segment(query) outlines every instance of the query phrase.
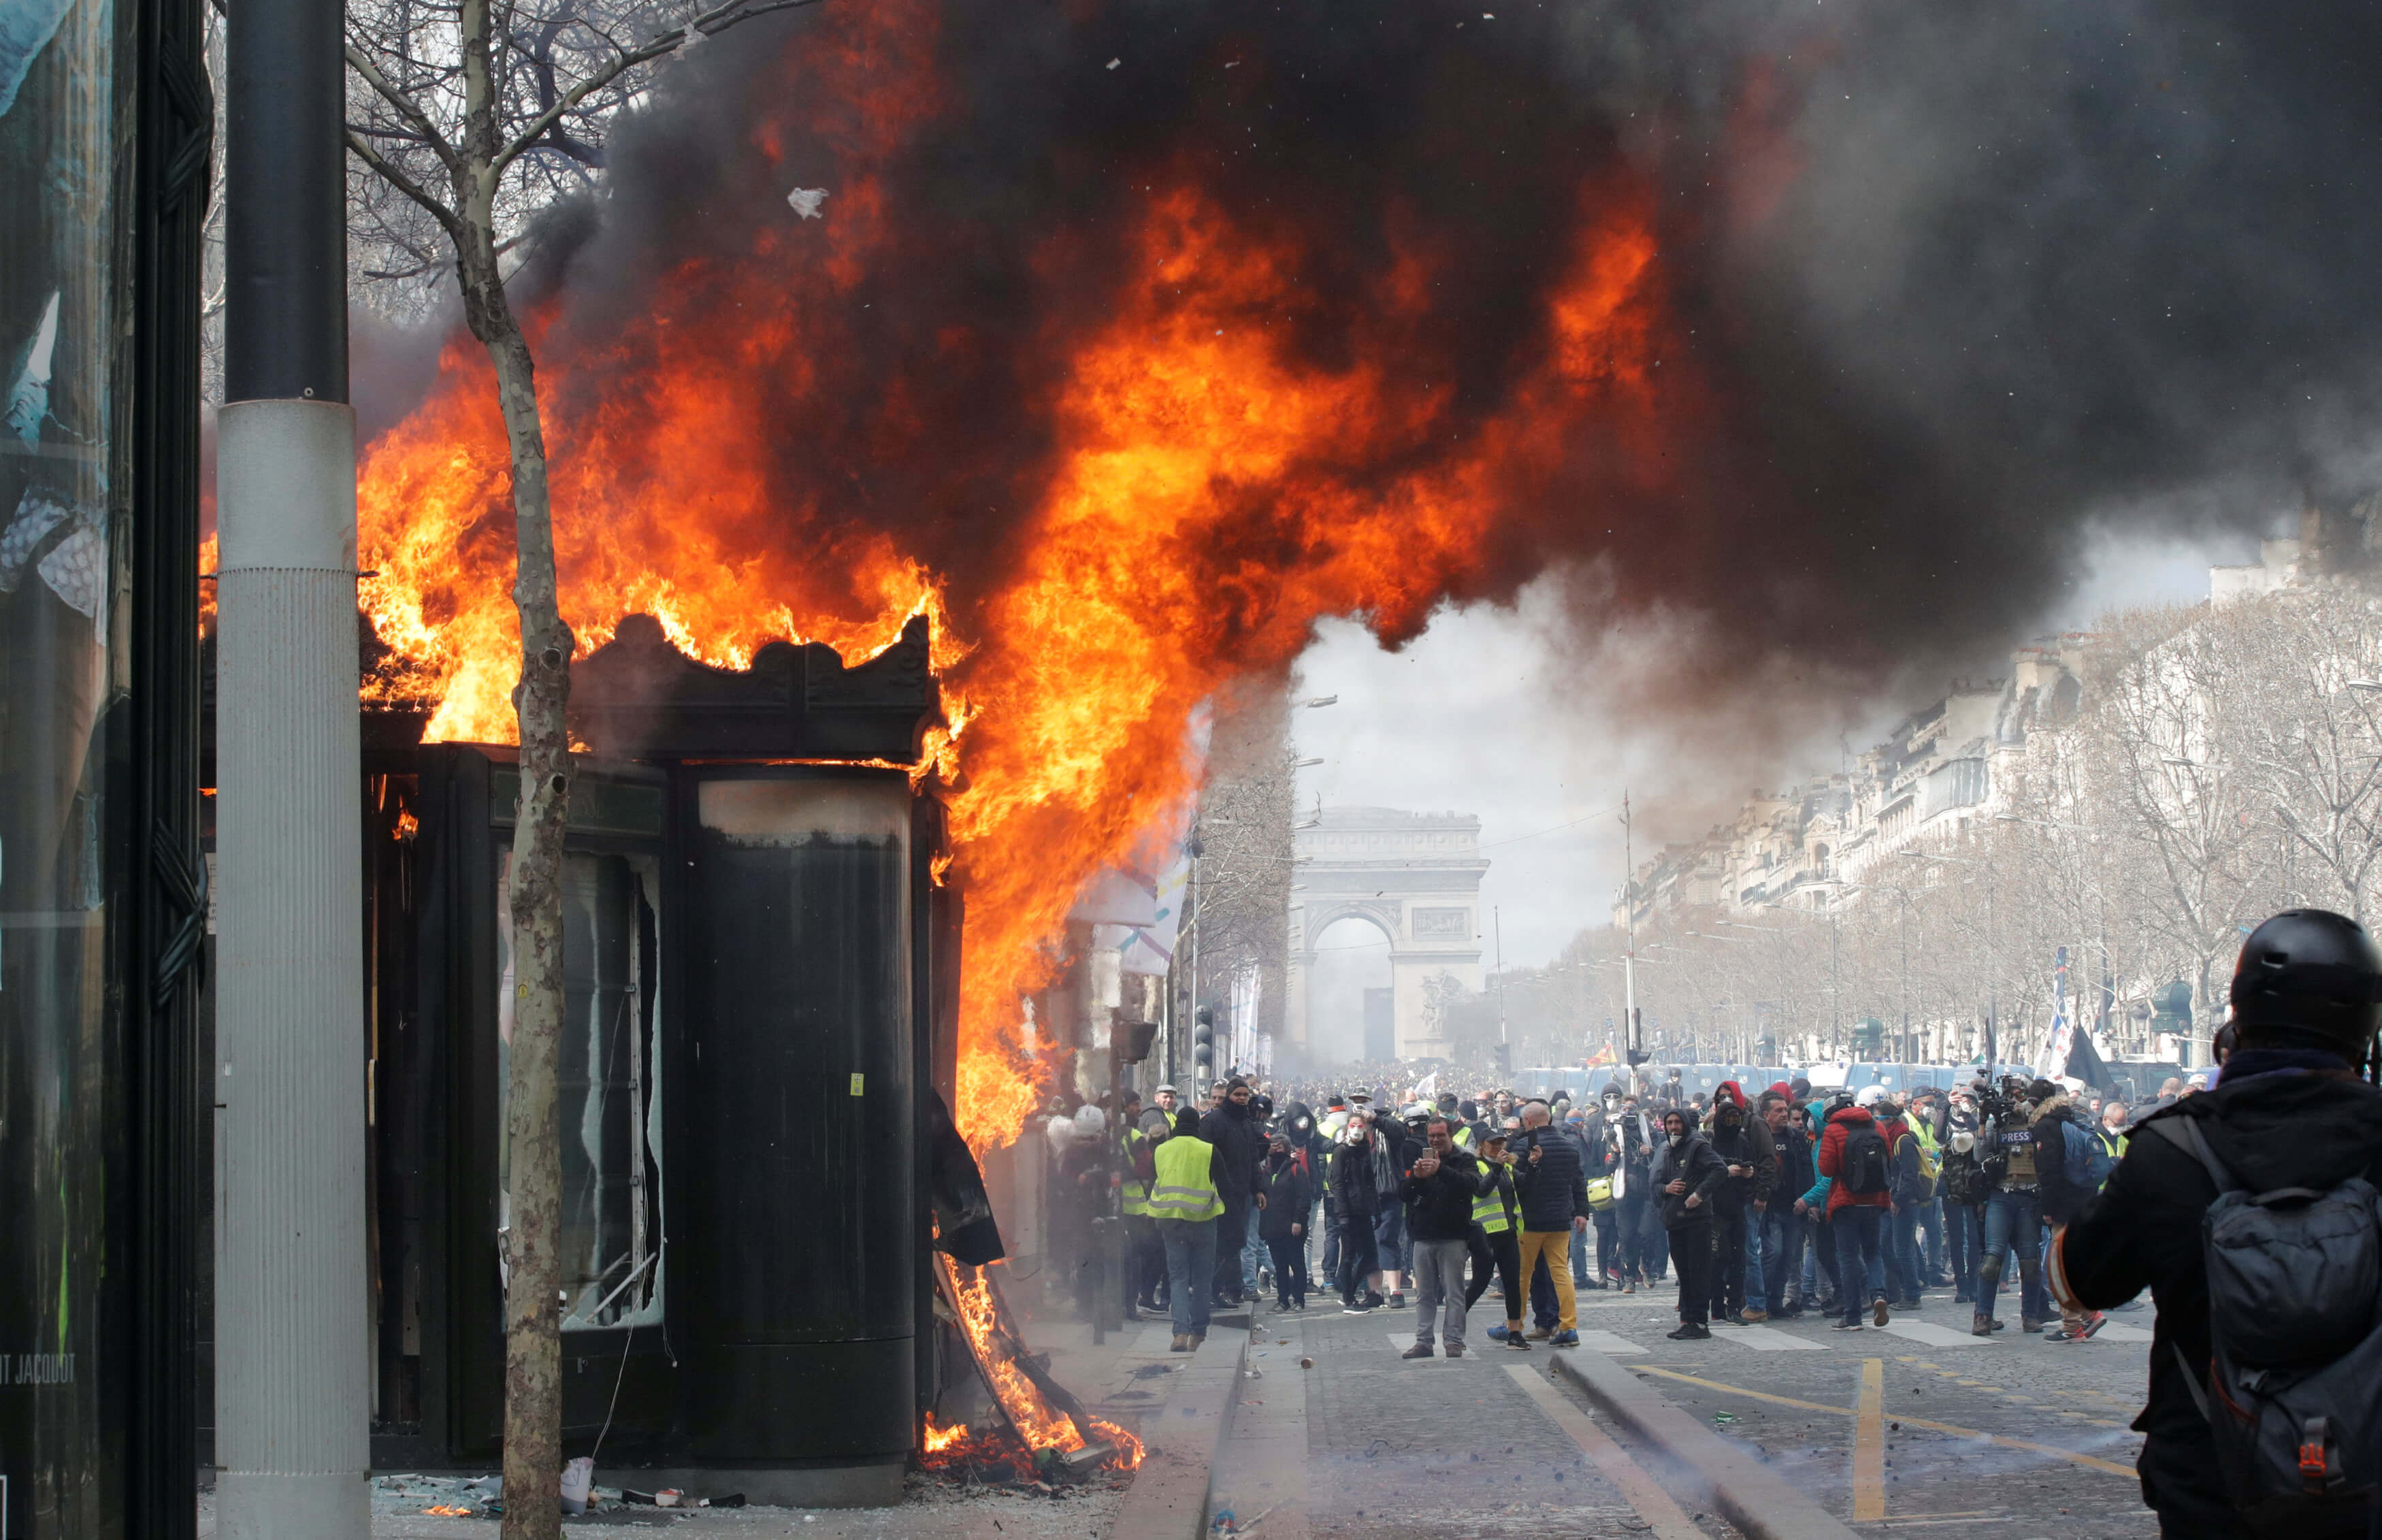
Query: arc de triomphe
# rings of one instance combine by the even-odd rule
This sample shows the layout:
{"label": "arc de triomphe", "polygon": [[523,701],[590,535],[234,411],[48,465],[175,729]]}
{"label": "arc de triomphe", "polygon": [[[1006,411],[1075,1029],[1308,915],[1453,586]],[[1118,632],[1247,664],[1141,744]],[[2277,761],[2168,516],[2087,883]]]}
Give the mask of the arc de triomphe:
{"label": "arc de triomphe", "polygon": [[1479,855],[1479,817],[1450,813],[1426,813],[1380,808],[1323,808],[1315,823],[1295,834],[1295,874],[1289,916],[1288,1038],[1303,1047],[1309,1042],[1308,989],[1317,939],[1340,919],[1366,920],[1388,940],[1390,950],[1394,1053],[1402,1057],[1446,1054],[1448,1044],[1431,1035],[1425,1010],[1425,982],[1443,972],[1452,974],[1468,991],[1481,987],[1478,888],[1490,863]]}

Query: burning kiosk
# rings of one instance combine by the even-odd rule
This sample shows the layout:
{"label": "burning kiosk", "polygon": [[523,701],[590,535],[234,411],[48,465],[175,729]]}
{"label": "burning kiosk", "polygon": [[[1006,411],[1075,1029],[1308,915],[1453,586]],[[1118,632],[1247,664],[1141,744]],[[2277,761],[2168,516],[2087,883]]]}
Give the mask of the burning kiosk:
{"label": "burning kiosk", "polygon": [[[653,1483],[734,1488],[760,1501],[892,1502],[939,1379],[926,1172],[954,1055],[957,900],[934,877],[944,845],[941,806],[913,774],[939,705],[923,618],[883,654],[850,668],[826,645],[771,644],[738,673],[689,661],[641,615],[573,669],[572,731],[582,745],[566,844],[566,1005],[560,1095],[565,1190],[565,1431],[576,1452],[600,1436],[609,1480],[634,1465]],[[376,1466],[452,1464],[491,1458],[502,1433],[506,1051],[510,1023],[505,890],[518,775],[509,748],[402,740],[366,749],[373,1033]]]}

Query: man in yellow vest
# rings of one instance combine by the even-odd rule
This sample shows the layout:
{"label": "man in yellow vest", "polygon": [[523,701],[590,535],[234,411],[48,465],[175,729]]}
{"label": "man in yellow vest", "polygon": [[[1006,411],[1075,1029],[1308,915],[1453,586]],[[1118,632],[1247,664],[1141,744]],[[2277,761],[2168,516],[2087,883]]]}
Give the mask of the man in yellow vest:
{"label": "man in yellow vest", "polygon": [[1211,1310],[1210,1277],[1214,1271],[1218,1218],[1225,1210],[1215,1179],[1213,1147],[1192,1132],[1162,1133],[1152,1131],[1159,1142],[1152,1153],[1153,1174],[1146,1206],[1162,1241],[1170,1281],[1173,1334],[1170,1351],[1192,1352],[1204,1341]]}
{"label": "man in yellow vest", "polygon": [[[1150,1136],[1139,1125],[1151,1115],[1141,1113],[1138,1096],[1128,1091],[1123,1098],[1118,1155],[1119,1205],[1126,1234],[1123,1319],[1137,1320],[1140,1313],[1157,1314],[1160,1307],[1154,1295],[1165,1281],[1165,1255],[1148,1206],[1148,1189],[1154,1180]],[[1165,1114],[1158,1112],[1157,1118],[1162,1125]]]}

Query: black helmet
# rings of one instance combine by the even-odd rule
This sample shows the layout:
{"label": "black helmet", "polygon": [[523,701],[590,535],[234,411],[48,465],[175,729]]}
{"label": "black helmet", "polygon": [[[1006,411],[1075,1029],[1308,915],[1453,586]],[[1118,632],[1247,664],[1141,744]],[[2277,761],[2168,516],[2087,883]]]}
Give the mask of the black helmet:
{"label": "black helmet", "polygon": [[2270,1040],[2296,1037],[2318,1040],[2358,1060],[2382,1023],[2382,952],[2365,929],[2346,916],[2318,909],[2283,911],[2259,926],[2244,943],[2229,991],[2234,1021],[2245,1034]]}

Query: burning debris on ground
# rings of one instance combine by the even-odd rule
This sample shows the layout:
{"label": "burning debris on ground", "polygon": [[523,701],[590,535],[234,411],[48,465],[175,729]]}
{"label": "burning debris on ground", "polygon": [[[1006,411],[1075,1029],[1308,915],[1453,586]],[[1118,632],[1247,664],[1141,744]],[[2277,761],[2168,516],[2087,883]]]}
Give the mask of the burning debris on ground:
{"label": "burning debris on ground", "polygon": [[[1002,1417],[1002,1427],[971,1435],[964,1424],[939,1434],[953,1459],[980,1466],[995,1449],[1005,1447],[1019,1473],[1078,1478],[1093,1469],[1130,1471],[1141,1462],[1142,1441],[1120,1426],[1087,1413],[1074,1397],[1050,1376],[1048,1357],[1034,1355],[1022,1338],[994,1272],[988,1266],[969,1266],[942,1253],[935,1258],[941,1304],[960,1329]],[[942,1452],[930,1421],[927,1453],[929,1459]]]}

